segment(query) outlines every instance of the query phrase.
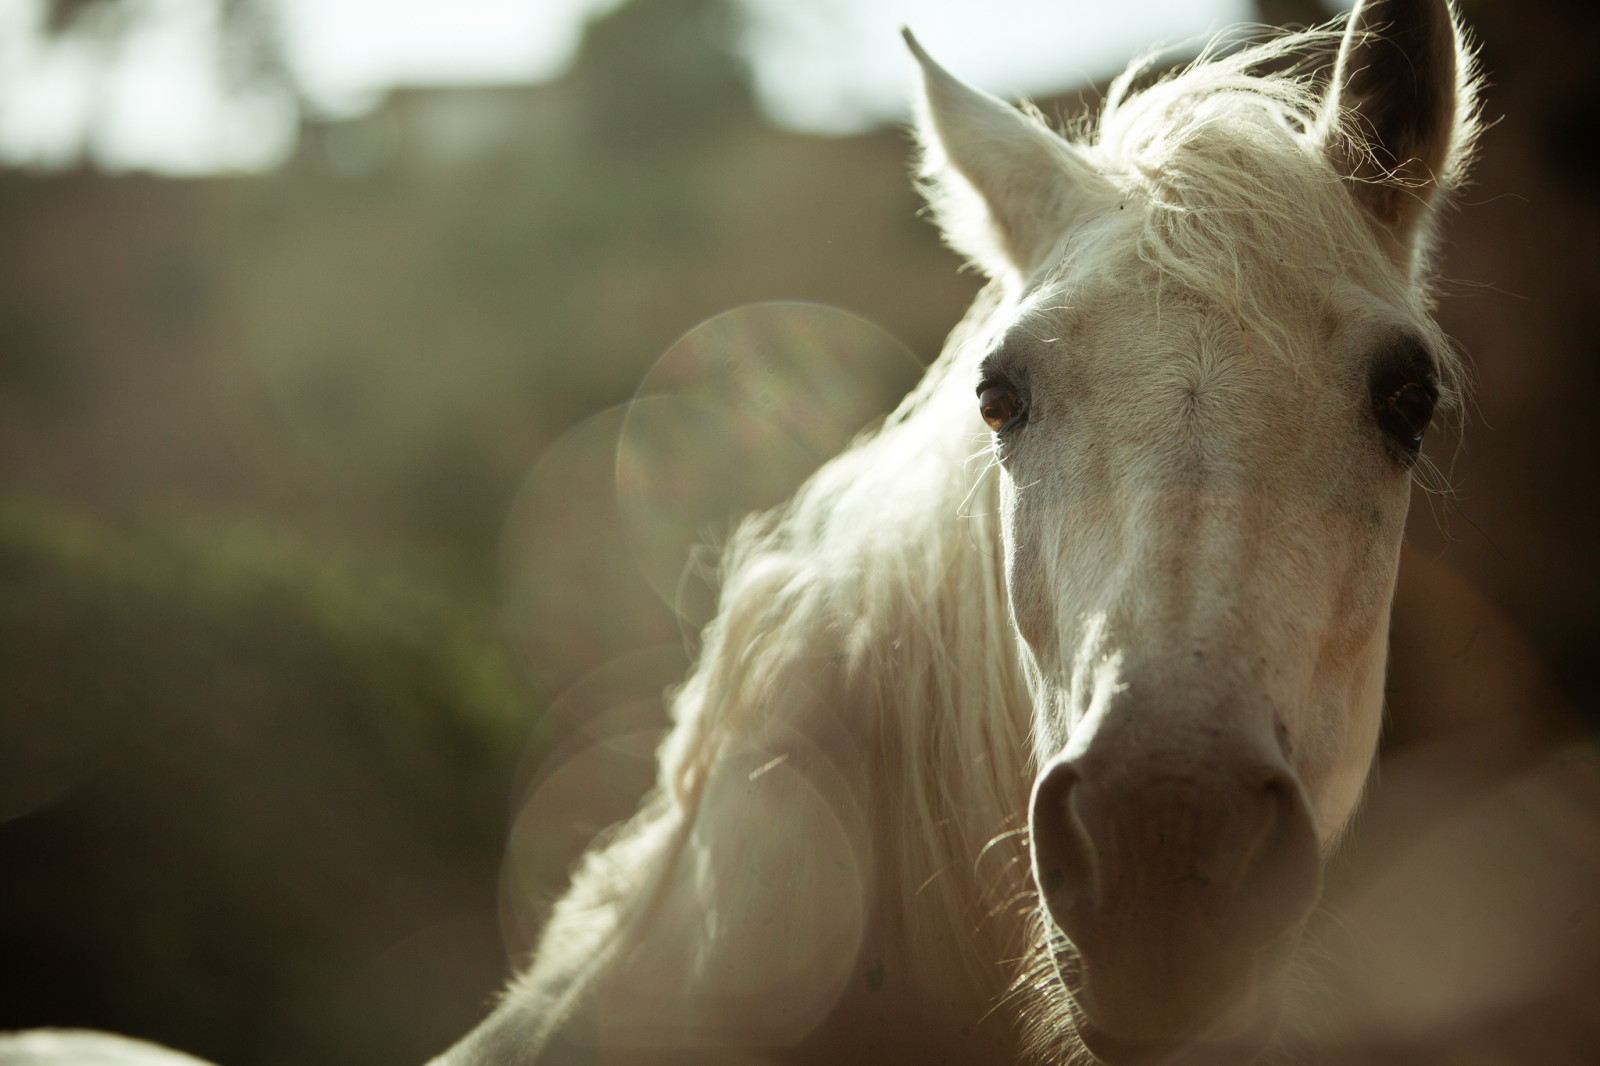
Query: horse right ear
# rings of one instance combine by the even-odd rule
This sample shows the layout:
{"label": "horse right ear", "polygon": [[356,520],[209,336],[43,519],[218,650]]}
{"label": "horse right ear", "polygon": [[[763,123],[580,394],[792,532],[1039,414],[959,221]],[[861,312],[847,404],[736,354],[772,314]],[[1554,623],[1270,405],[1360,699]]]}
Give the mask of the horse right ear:
{"label": "horse right ear", "polygon": [[1426,254],[1431,219],[1437,202],[1461,183],[1478,129],[1475,75],[1471,56],[1446,0],[1360,0],[1351,15],[1338,59],[1322,122],[1323,147],[1336,170],[1343,174],[1380,235],[1387,237],[1392,255],[1416,269]]}
{"label": "horse right ear", "polygon": [[1036,272],[1073,219],[1098,191],[1111,198],[1110,188],[1064,139],[1021,111],[956,79],[932,60],[908,30],[901,31],[921,69],[922,91],[914,123],[922,151],[920,173],[924,192],[948,243],[994,279],[1008,278],[1022,283]]}

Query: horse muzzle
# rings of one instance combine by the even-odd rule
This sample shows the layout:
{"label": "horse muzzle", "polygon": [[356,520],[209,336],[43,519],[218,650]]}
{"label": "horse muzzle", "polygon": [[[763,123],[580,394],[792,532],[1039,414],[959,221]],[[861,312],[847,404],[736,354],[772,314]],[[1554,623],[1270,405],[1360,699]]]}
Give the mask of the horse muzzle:
{"label": "horse muzzle", "polygon": [[1283,972],[1320,894],[1321,868],[1317,836],[1302,789],[1277,752],[1228,730],[1186,728],[1160,742],[1125,743],[1132,731],[1095,739],[1083,754],[1051,762],[1036,781],[1029,819],[1035,877],[1046,913],[1071,946],[1057,955],[1058,971],[1080,1010],[1079,1036],[1104,1066],[1238,1066],[1254,1059],[1275,1031]]}

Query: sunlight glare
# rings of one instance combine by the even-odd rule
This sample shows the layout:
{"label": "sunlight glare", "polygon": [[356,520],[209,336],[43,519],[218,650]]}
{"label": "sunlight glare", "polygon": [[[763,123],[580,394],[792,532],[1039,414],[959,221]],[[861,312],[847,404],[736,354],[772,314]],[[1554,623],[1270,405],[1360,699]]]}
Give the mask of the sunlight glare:
{"label": "sunlight glare", "polygon": [[697,627],[709,620],[714,608],[713,589],[685,571],[699,545],[720,546],[748,513],[773,507],[792,494],[812,471],[844,447],[874,419],[887,414],[920,377],[923,367],[903,344],[868,319],[825,304],[776,301],[739,307],[707,320],[684,335],[646,373],[627,412],[618,444],[616,475],[618,506],[627,542],[646,579],[668,605]]}
{"label": "sunlight glare", "polygon": [[430,0],[281,0],[288,47],[295,73],[316,105],[329,115],[347,116],[370,109],[386,89],[399,85],[450,85],[537,82],[556,77],[574,59],[585,23],[619,5],[620,0],[459,0],[449,5]]}
{"label": "sunlight glare", "polygon": [[757,92],[764,110],[781,124],[816,132],[847,133],[906,118],[911,67],[899,34],[900,26],[909,26],[937,61],[965,81],[1003,98],[1060,92],[1113,74],[1130,58],[1156,44],[1179,46],[1257,17],[1252,0],[1129,0],[1116,4],[1064,3],[1059,0],[999,0],[978,6],[969,0],[810,0],[749,0],[752,27],[744,45],[753,65]]}

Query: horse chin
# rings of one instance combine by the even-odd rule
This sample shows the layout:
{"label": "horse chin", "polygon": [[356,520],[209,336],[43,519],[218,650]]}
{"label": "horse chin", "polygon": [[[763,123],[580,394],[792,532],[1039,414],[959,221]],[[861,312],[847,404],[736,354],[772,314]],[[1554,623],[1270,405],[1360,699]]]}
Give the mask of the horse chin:
{"label": "horse chin", "polygon": [[1276,1029],[1277,1019],[1275,1010],[1246,1029],[1225,1038],[1160,1038],[1126,1039],[1102,1030],[1087,1021],[1079,1024],[1079,1038],[1100,1066],[1244,1066],[1254,1061],[1269,1043]]}
{"label": "horse chin", "polygon": [[1063,981],[1076,989],[1071,995],[1077,1007],[1079,1040],[1101,1066],[1246,1066],[1258,1057],[1277,1031],[1281,1006],[1280,981],[1271,978],[1281,975],[1280,957],[1263,967],[1273,973],[1239,981],[1207,981],[1207,988],[1164,988],[1157,998],[1185,1003],[1187,1008],[1176,1014],[1150,1010],[1151,984],[1144,981],[1128,995],[1119,995],[1114,982],[1098,983],[1081,958],[1058,959],[1058,965],[1065,963],[1072,974],[1063,973]]}

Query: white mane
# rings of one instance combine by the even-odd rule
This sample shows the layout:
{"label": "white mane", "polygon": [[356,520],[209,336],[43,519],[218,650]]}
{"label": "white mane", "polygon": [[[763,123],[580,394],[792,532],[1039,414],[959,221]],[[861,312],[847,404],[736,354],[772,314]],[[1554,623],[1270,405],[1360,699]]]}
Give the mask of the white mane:
{"label": "white mane", "polygon": [[[977,932],[988,910],[1025,888],[1026,864],[1020,833],[986,865],[995,881],[981,900],[970,893],[975,857],[1003,831],[1021,829],[1031,777],[1028,700],[1008,617],[986,435],[971,416],[971,380],[984,346],[978,342],[996,301],[980,299],[941,357],[881,430],[826,464],[784,508],[747,520],[726,551],[720,615],[707,632],[701,663],[673,704],[678,727],[662,753],[662,786],[683,802],[695,791],[723,732],[759,731],[765,721],[806,716],[807,707],[773,706],[774,694],[798,692],[783,673],[816,670],[821,660],[837,668],[848,714],[883,745],[881,793],[868,805],[883,824],[929,826],[931,835],[896,834],[900,856],[879,855],[884,870],[897,870],[903,881],[884,889],[894,899],[935,902],[943,927]],[[975,939],[964,943],[973,964],[998,957]]]}
{"label": "white mane", "polygon": [[[1008,616],[986,435],[971,414],[970,381],[984,345],[976,343],[999,302],[993,287],[980,297],[942,355],[881,428],[820,468],[788,504],[744,521],[723,552],[720,604],[695,669],[671,702],[674,728],[661,750],[657,794],[605,847],[590,851],[552,917],[521,987],[549,988],[558,971],[571,971],[574,1003],[594,959],[619,949],[650,884],[666,876],[664,838],[687,832],[711,766],[729,740],[757,738],[769,724],[802,721],[814,710],[814,677],[831,668],[861,734],[881,740],[873,777],[882,794],[860,798],[878,825],[929,826],[930,835],[892,834],[902,854],[878,856],[881,869],[899,871],[900,884],[880,884],[884,897],[923,902],[943,928],[1004,933],[986,913],[1029,890],[1023,834],[1030,776],[1029,703]],[[978,969],[1025,952],[1017,938],[1001,947],[976,936],[959,944],[962,963]],[[1008,847],[991,849],[992,883],[979,899],[970,890],[975,856],[1009,830]],[[566,1005],[544,1002],[540,1014],[558,1023]]]}

